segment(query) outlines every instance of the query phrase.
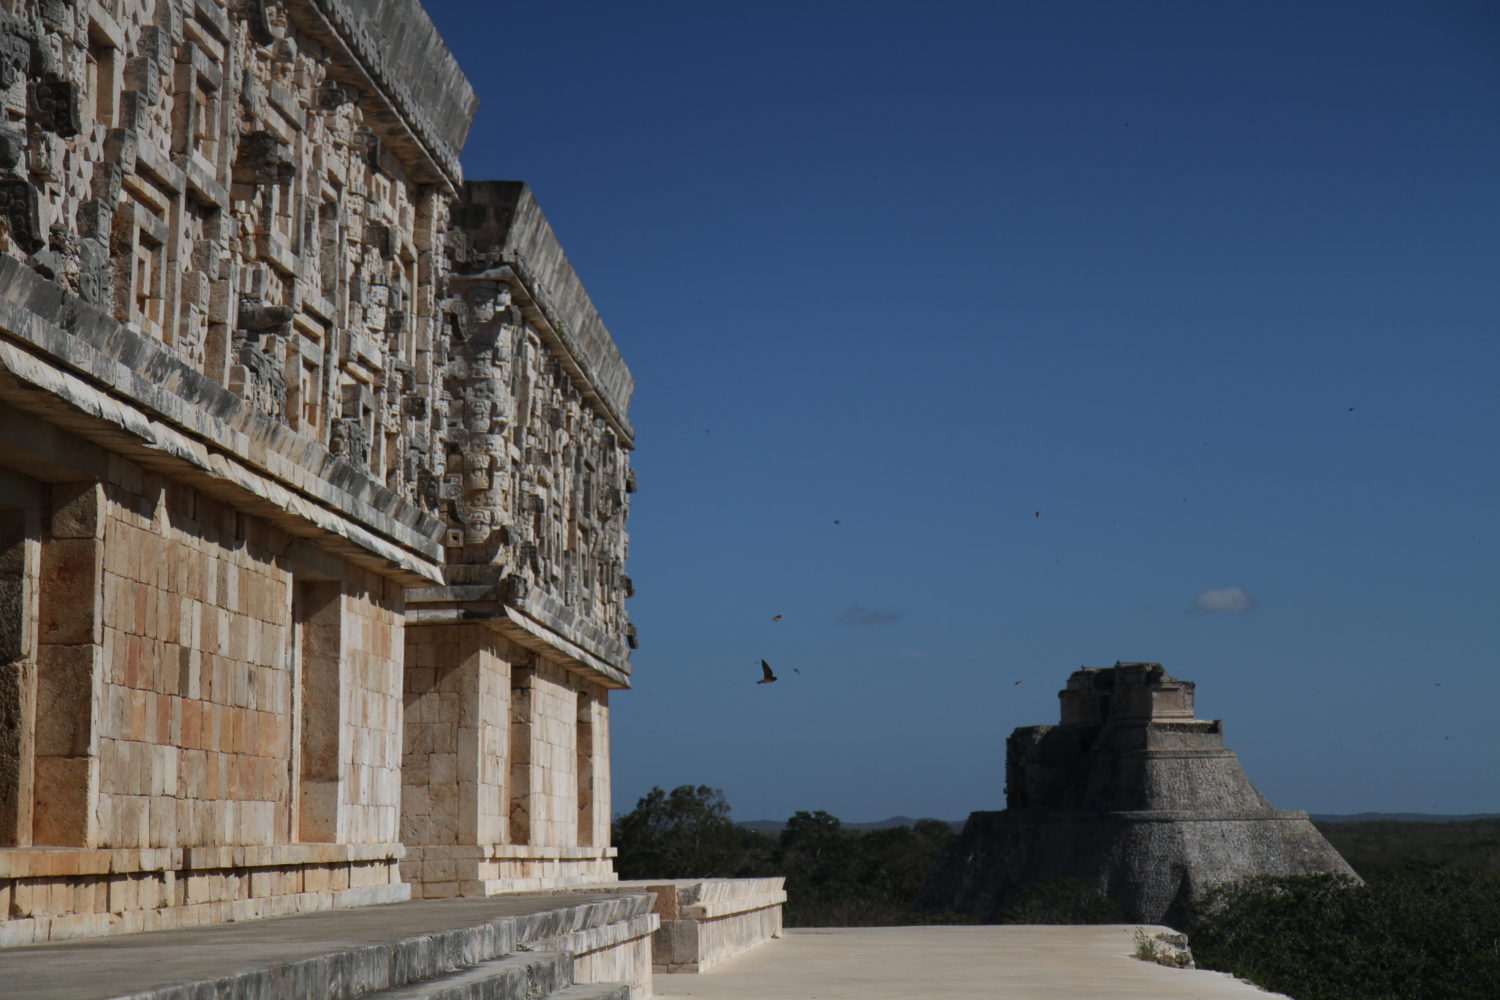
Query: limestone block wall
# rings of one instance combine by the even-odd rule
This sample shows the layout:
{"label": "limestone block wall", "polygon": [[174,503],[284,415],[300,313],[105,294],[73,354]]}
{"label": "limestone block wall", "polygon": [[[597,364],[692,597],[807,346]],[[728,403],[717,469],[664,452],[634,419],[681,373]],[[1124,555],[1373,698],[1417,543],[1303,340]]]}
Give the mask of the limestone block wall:
{"label": "limestone block wall", "polygon": [[613,881],[607,810],[595,812],[608,798],[607,694],[603,688],[513,642],[485,623],[408,626],[403,743],[401,838],[407,849],[402,871],[418,896],[440,897]]}
{"label": "limestone block wall", "polygon": [[[102,710],[98,722],[99,756],[98,845],[131,848],[274,843],[286,836],[292,695],[287,643],[288,573],[277,566],[270,548],[281,540],[271,528],[184,488],[120,464],[123,482],[104,486]],[[88,598],[82,594],[74,613],[85,613]]]}
{"label": "limestone block wall", "polygon": [[620,891],[650,890],[655,896],[654,913],[660,918],[660,928],[652,940],[653,971],[660,974],[705,972],[728,959],[769,941],[782,932],[782,908],[787,898],[782,877],[742,879],[689,879],[666,881],[643,880],[617,883]]}
{"label": "limestone block wall", "polygon": [[[25,477],[3,473],[15,496],[36,507],[31,584],[10,612],[32,619],[31,669],[3,693],[5,729],[30,756],[0,776],[6,823],[0,830],[0,903],[9,917],[0,927],[0,945],[183,925],[407,898],[398,870],[400,643],[403,586],[314,552],[280,529],[116,456],[106,456],[104,479],[16,487]],[[316,717],[317,669],[297,593],[309,576],[328,577],[311,585],[337,592],[330,609],[342,642],[340,659],[329,663],[336,691],[332,718]],[[332,796],[320,800],[304,766],[325,731],[334,750]]]}

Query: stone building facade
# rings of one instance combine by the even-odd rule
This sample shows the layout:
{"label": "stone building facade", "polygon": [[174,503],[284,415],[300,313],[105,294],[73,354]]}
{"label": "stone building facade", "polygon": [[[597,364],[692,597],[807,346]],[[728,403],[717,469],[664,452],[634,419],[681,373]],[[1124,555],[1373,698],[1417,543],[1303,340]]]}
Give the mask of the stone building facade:
{"label": "stone building facade", "polygon": [[1070,882],[1093,888],[1118,904],[1125,919],[1171,923],[1212,885],[1252,875],[1293,875],[1329,872],[1358,877],[1302,811],[1274,809],[1247,778],[1234,751],[1224,747],[1222,722],[1194,718],[1194,683],[1172,677],[1157,663],[1117,663],[1113,668],[1083,668],[1073,673],[1060,693],[1060,724],[1016,728],[1006,743],[1006,810],[973,813],[921,892],[924,904],[993,921],[1035,886]]}
{"label": "stone building facade", "polygon": [[464,183],[457,160],[476,104],[472,90],[416,0],[0,0],[0,917],[0,943],[21,943],[396,900],[610,880],[608,692],[627,687],[633,632],[624,614],[632,377],[524,185]]}

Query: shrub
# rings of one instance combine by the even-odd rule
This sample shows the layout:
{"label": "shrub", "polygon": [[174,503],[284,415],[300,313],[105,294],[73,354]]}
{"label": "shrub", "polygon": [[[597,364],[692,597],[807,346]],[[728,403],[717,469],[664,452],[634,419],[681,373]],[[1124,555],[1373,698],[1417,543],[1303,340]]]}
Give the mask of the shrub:
{"label": "shrub", "polygon": [[1500,878],[1451,872],[1426,871],[1388,875],[1362,885],[1339,875],[1252,878],[1218,887],[1191,912],[1188,931],[1199,966],[1223,970],[1299,1000],[1494,1000],[1500,980]]}

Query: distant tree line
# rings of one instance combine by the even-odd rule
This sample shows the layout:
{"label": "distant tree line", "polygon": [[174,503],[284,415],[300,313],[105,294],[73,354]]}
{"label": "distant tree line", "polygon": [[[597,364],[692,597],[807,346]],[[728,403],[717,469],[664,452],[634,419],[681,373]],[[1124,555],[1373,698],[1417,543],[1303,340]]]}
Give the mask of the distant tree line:
{"label": "distant tree line", "polygon": [[864,831],[846,829],[837,818],[823,811],[795,813],[777,837],[734,825],[722,791],[705,786],[681,786],[669,792],[654,787],[631,811],[614,821],[614,842],[618,849],[617,871],[623,879],[785,876],[788,901],[783,912],[786,926],[877,926],[935,922],[935,916],[915,909],[916,894],[954,833],[945,821],[918,819],[913,825]]}

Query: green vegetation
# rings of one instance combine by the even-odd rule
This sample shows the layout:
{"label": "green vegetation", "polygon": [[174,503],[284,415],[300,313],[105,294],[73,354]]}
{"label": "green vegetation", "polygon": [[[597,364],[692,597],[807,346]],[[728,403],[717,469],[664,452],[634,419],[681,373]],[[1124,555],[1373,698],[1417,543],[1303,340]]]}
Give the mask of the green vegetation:
{"label": "green vegetation", "polygon": [[1001,914],[997,922],[1004,924],[1038,924],[1061,925],[1130,923],[1132,919],[1117,902],[1103,895],[1094,880],[1080,877],[1035,884],[1022,890],[1018,899]]}
{"label": "green vegetation", "polygon": [[1226,971],[1299,1000],[1495,1000],[1500,990],[1500,819],[1446,823],[1374,821],[1317,825],[1366,882],[1365,886],[1334,875],[1251,879],[1220,887],[1192,916],[1187,929],[1198,965]]}
{"label": "green vegetation", "polygon": [[1500,875],[1500,819],[1479,819],[1450,822],[1434,822],[1375,820],[1352,822],[1319,822],[1315,825],[1353,868],[1367,881],[1388,875],[1435,869],[1483,875]]}
{"label": "green vegetation", "polygon": [[[1367,884],[1338,876],[1260,877],[1222,886],[1193,910],[1185,928],[1199,966],[1226,971],[1299,1000],[1497,1000],[1500,991],[1500,819],[1445,823],[1374,821],[1318,824]],[[915,896],[954,832],[940,820],[920,820],[909,826],[857,832],[825,812],[798,812],[775,837],[734,826],[722,792],[705,786],[682,786],[668,793],[656,787],[614,825],[622,878],[785,876],[789,899],[784,912],[787,927],[858,926],[967,922],[961,915],[925,913],[914,906]],[[1068,880],[1029,888],[1002,919],[1006,923],[1117,923],[1131,920],[1087,880]]]}
{"label": "green vegetation", "polygon": [[1382,876],[1362,886],[1340,876],[1259,877],[1218,888],[1189,922],[1188,932],[1194,956],[1201,967],[1219,969],[1300,1000],[1493,1000],[1500,992],[1500,878],[1435,870]]}
{"label": "green vegetation", "polygon": [[748,877],[785,875],[788,898],[783,917],[787,926],[873,926],[960,921],[964,918],[939,919],[913,908],[916,895],[953,833],[946,822],[924,819],[907,826],[861,832],[845,829],[839,820],[824,811],[795,813],[777,838],[734,826],[722,791],[704,786],[681,786],[668,793],[655,787],[614,824],[614,841],[619,850],[617,869],[622,878]]}

